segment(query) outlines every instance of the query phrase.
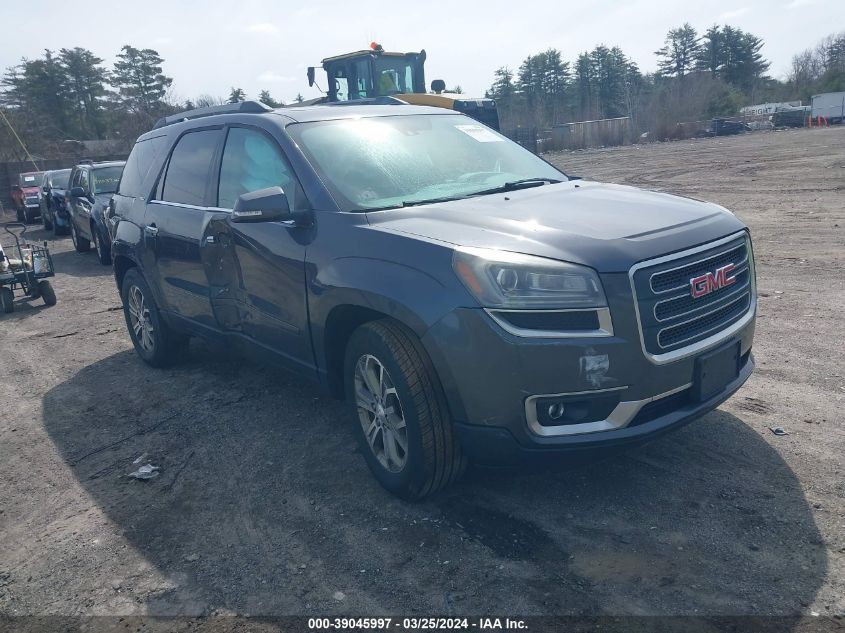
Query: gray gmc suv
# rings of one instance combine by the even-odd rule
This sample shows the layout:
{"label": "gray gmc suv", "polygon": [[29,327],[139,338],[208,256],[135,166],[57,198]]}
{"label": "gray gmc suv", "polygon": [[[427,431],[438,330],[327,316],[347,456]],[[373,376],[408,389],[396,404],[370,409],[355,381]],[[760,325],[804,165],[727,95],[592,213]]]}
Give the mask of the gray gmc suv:
{"label": "gray gmc suv", "polygon": [[741,386],[754,368],[751,352],[756,306],[754,262],[748,229],[730,212],[715,204],[627,187],[574,179],[482,124],[448,110],[393,104],[390,100],[358,105],[326,105],[272,110],[253,102],[201,109],[165,118],[136,142],[106,216],[113,231],[113,266],[130,336],[139,356],[153,367],[178,360],[191,336],[220,340],[248,354],[310,378],[349,403],[354,432],[372,473],[385,488],[406,498],[421,498],[457,480],[469,460],[497,464],[537,463],[574,450],[630,444],[676,428],[714,409]]}

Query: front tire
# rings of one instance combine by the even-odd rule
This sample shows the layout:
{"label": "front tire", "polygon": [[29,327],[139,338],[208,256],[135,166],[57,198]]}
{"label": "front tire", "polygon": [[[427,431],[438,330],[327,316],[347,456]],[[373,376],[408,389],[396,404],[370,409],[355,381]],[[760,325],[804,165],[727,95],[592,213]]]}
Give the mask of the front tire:
{"label": "front tire", "polygon": [[130,337],[139,356],[148,364],[154,367],[163,367],[173,364],[187,349],[188,337],[172,329],[161,316],[152,294],[143,277],[134,267],[128,271],[123,280],[121,293],[125,318]]}
{"label": "front tire", "polygon": [[48,214],[43,210],[41,215],[43,227],[45,230],[49,230],[53,229],[53,222],[48,218]]}
{"label": "front tire", "polygon": [[38,283],[39,294],[46,306],[56,306],[57,300],[55,292],[52,286],[48,280],[40,280]]}
{"label": "front tire", "polygon": [[91,229],[94,247],[99,261],[102,265],[107,265],[111,264],[111,260],[110,247],[105,244],[104,245],[96,227],[92,225]]}
{"label": "front tire", "polygon": [[90,241],[78,235],[78,232],[75,223],[71,217],[70,225],[71,238],[76,251],[80,253],[88,252],[91,246]]}
{"label": "front tire", "polygon": [[344,369],[346,393],[354,418],[354,433],[372,473],[384,488],[400,497],[411,500],[421,499],[453,483],[463,474],[467,464],[452,424],[441,385],[431,362],[416,336],[399,323],[391,320],[380,320],[363,325],[353,333],[346,350]]}
{"label": "front tire", "polygon": [[7,287],[0,287],[0,305],[4,313],[12,313],[14,310],[14,295],[11,289]]}
{"label": "front tire", "polygon": [[17,222],[21,223],[25,223],[26,218],[25,211],[17,208],[16,213]]}

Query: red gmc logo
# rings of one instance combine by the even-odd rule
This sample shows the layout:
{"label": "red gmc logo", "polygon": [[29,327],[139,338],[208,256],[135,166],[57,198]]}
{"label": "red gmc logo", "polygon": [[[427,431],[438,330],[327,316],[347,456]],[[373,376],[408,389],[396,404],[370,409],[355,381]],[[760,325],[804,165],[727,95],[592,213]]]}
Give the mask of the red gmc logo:
{"label": "red gmc logo", "polygon": [[736,277],[730,275],[736,267],[732,262],[716,270],[715,274],[710,272],[690,279],[691,292],[691,296],[696,299],[704,296],[714,291],[731,285],[736,282]]}

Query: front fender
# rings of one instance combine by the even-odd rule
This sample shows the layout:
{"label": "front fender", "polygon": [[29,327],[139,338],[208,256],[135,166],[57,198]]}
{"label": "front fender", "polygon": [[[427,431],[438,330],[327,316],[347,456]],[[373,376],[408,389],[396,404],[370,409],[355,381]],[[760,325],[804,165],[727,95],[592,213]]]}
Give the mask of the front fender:
{"label": "front fender", "polygon": [[[343,347],[350,333],[361,323],[383,315],[399,321],[415,333],[421,340],[429,328],[466,301],[466,292],[451,271],[451,249],[409,243],[402,257],[409,262],[422,261],[426,270],[404,263],[367,256],[351,256],[334,259],[316,271],[315,264],[308,265],[306,274],[313,274],[307,286],[312,340],[318,372],[334,392],[336,386],[333,382],[338,362],[342,362]],[[337,328],[343,331],[338,336]]]}
{"label": "front fender", "polygon": [[376,258],[356,256],[336,259],[320,271],[309,286],[310,302],[313,321],[323,323],[334,308],[341,305],[355,305],[380,312],[403,323],[421,337],[427,329],[454,306],[448,302],[446,285],[430,274],[401,263]]}

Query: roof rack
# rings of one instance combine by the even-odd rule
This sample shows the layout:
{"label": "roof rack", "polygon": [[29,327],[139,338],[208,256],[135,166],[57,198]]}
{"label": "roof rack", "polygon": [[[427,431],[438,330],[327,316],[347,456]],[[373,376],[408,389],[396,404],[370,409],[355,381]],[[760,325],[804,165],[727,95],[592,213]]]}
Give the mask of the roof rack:
{"label": "roof rack", "polygon": [[199,118],[221,114],[248,113],[258,114],[272,111],[274,109],[262,103],[255,101],[242,101],[242,102],[199,108],[160,118],[152,129],[156,129],[179,122]]}
{"label": "roof rack", "polygon": [[344,101],[326,102],[318,105],[325,105],[334,107],[339,106],[372,105],[408,105],[408,103],[406,102],[391,96],[380,96],[378,97],[374,97]]}

